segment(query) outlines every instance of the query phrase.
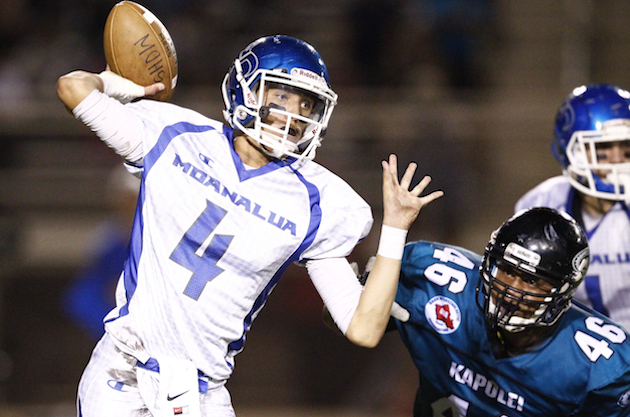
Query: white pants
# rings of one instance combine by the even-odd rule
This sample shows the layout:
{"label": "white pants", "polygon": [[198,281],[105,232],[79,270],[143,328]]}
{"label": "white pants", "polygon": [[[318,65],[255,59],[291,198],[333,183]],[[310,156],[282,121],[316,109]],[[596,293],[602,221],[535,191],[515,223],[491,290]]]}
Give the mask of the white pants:
{"label": "white pants", "polygon": [[[77,417],[157,417],[155,400],[159,384],[159,373],[137,368],[136,359],[120,351],[116,346],[109,335],[105,334],[95,348],[88,364],[84,371],[79,384],[77,404]],[[235,417],[229,393],[223,384],[211,389],[205,394],[199,392],[201,416],[206,417]],[[180,413],[172,412],[162,414],[158,416],[173,416],[178,417]],[[139,387],[137,375],[139,371],[144,373]],[[187,417],[184,412],[180,417]]]}

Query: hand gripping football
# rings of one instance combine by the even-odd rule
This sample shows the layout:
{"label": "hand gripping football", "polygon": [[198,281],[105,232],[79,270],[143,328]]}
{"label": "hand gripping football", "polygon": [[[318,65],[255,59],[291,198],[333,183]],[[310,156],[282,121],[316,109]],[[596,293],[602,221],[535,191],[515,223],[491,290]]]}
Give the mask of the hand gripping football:
{"label": "hand gripping football", "polygon": [[104,36],[104,50],[107,63],[111,71],[140,85],[147,86],[161,81],[166,86],[165,90],[149,98],[162,101],[168,101],[171,97],[177,82],[178,70],[178,63],[174,44],[165,26],[148,9],[132,1],[121,1],[114,6],[110,12],[105,25]]}

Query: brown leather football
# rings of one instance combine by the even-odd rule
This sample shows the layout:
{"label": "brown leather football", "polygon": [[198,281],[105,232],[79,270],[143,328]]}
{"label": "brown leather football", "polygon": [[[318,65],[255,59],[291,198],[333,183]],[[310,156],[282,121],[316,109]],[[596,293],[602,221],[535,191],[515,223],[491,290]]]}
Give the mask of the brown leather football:
{"label": "brown leather football", "polygon": [[104,50],[107,63],[111,71],[140,85],[147,86],[161,81],[165,86],[165,90],[154,96],[148,98],[167,102],[171,97],[176,86],[178,73],[178,62],[174,44],[166,28],[155,15],[146,8],[137,3],[130,1],[121,1],[114,6],[110,12],[105,25],[104,36]]}

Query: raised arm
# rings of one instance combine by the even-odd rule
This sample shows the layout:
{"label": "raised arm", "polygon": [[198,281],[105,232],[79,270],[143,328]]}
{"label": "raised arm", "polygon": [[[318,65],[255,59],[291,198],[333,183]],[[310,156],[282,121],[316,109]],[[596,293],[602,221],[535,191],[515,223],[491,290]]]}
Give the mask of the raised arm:
{"label": "raised arm", "polygon": [[139,163],[143,159],[142,136],[143,124],[139,117],[120,103],[126,103],[136,98],[154,94],[164,89],[164,85],[160,83],[153,84],[147,87],[143,87],[112,72],[106,70],[99,74],[82,71],[75,71],[60,77],[57,83],[57,94],[68,110],[94,132],[104,142],[127,161],[133,164]]}
{"label": "raised arm", "polygon": [[383,198],[384,210],[380,241],[375,263],[367,281],[356,310],[345,334],[348,339],[359,346],[374,347],[380,342],[389,321],[391,309],[395,298],[397,288],[402,256],[407,232],[423,207],[443,195],[443,191],[436,191],[424,196],[420,196],[432,179],[426,175],[413,189],[409,190],[417,165],[413,163],[409,164],[399,183],[397,167],[397,159],[395,155],[390,155],[389,160],[382,162],[383,174]]}
{"label": "raised arm", "polygon": [[123,102],[127,102],[134,98],[153,95],[165,89],[163,83],[158,83],[145,87],[140,86],[109,71],[105,71],[99,74],[78,70],[69,73],[60,77],[57,83],[57,94],[59,98],[69,110],[73,110],[80,103],[95,89],[104,93]]}

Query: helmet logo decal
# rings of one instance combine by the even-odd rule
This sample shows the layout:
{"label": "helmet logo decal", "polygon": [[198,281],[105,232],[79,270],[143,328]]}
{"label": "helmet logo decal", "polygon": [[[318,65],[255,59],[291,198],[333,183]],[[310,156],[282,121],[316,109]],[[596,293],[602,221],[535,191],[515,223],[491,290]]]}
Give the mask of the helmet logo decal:
{"label": "helmet logo decal", "polygon": [[504,256],[505,260],[509,261],[514,264],[519,263],[523,261],[530,265],[535,266],[539,266],[542,257],[538,254],[514,242],[510,242],[507,246],[504,252]]}
{"label": "helmet logo decal", "polygon": [[576,254],[571,263],[572,267],[578,276],[577,279],[581,279],[585,274],[589,264],[589,256],[590,252],[588,246]]}
{"label": "helmet logo decal", "polygon": [[239,58],[242,68],[242,73],[243,77],[247,79],[257,70],[259,65],[258,61],[258,57],[252,51],[248,51],[243,54]]}
{"label": "helmet logo decal", "polygon": [[630,130],[630,119],[611,119],[602,123],[602,133],[605,135],[615,135],[628,137],[628,133]]}
{"label": "helmet logo decal", "polygon": [[430,325],[440,334],[450,334],[457,330],[461,323],[461,312],[457,304],[452,300],[444,296],[438,295],[429,300],[425,307],[425,315]]}
{"label": "helmet logo decal", "polygon": [[562,132],[568,132],[572,131],[575,123],[576,118],[575,111],[573,107],[570,103],[567,103],[558,110],[558,114],[557,119],[563,121],[561,128]]}
{"label": "helmet logo decal", "polygon": [[291,75],[307,79],[312,82],[315,82],[316,84],[326,86],[326,82],[324,78],[313,72],[306,69],[298,68],[291,68]]}
{"label": "helmet logo decal", "polygon": [[253,93],[249,90],[246,95],[245,98],[247,102],[247,103],[250,107],[254,107],[257,106],[257,102],[255,97]]}

